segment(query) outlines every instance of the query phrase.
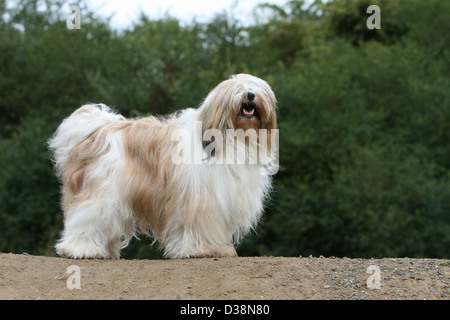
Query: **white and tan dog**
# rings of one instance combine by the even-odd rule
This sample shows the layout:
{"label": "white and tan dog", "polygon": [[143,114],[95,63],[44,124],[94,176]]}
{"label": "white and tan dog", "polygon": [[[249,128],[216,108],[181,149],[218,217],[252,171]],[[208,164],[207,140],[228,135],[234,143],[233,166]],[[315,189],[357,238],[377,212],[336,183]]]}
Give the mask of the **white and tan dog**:
{"label": "white and tan dog", "polygon": [[[252,75],[238,74],[221,83],[212,90],[198,109],[187,109],[165,118],[149,117],[127,120],[104,105],[84,105],[63,121],[48,144],[53,153],[56,172],[62,183],[62,207],[64,211],[64,229],[56,247],[58,255],[74,258],[119,258],[121,248],[125,247],[135,234],[144,233],[158,241],[167,258],[176,258],[237,256],[234,246],[244,235],[255,227],[263,211],[263,201],[271,188],[271,176],[261,170],[277,161],[274,134],[277,128],[275,95],[266,82]],[[245,152],[250,154],[243,163],[236,160]]]}

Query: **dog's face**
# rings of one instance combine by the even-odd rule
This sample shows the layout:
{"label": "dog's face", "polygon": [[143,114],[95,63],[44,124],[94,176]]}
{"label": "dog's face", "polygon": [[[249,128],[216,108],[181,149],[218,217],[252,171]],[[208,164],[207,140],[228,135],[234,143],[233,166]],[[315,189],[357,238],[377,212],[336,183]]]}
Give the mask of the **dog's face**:
{"label": "dog's face", "polygon": [[233,76],[229,79],[222,82],[209,94],[202,105],[202,112],[201,117],[203,120],[203,130],[216,129],[223,131],[227,129],[241,129],[245,131],[252,129],[258,131],[263,128],[269,130],[277,128],[276,113],[276,99],[274,94],[269,85],[263,80],[254,76],[246,74],[239,74]]}

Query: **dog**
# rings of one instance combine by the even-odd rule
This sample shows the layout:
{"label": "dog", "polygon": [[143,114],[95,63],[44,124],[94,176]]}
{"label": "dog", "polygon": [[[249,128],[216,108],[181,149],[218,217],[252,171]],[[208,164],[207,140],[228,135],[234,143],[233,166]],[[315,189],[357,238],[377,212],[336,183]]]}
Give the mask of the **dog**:
{"label": "dog", "polygon": [[237,74],[222,82],[211,91],[197,109],[185,109],[165,117],[150,116],[136,119],[126,119],[103,104],[88,104],[79,108],[63,121],[48,142],[56,174],[62,183],[61,204],[64,214],[64,229],[54,248],[60,256],[78,259],[82,258],[119,259],[121,249],[127,246],[132,237],[142,233],[152,237],[167,258],[237,257],[235,246],[249,231],[254,230],[263,212],[264,202],[271,190],[272,173],[263,171],[277,162],[276,142],[277,126],[277,101],[274,93],[266,81],[248,74]]}

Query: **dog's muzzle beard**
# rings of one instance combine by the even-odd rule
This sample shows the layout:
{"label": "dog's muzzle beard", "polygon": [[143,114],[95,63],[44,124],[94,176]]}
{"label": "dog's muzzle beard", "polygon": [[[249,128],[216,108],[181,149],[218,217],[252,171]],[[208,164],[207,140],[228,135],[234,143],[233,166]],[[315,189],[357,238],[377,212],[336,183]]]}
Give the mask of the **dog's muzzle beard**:
{"label": "dog's muzzle beard", "polygon": [[260,119],[260,117],[256,107],[256,103],[253,101],[249,101],[251,102],[243,102],[241,108],[239,115],[246,118],[251,119],[252,117],[256,117],[259,121]]}
{"label": "dog's muzzle beard", "polygon": [[241,103],[240,109],[236,117],[235,125],[235,129],[242,129],[245,131],[249,129],[259,130],[262,126],[261,122],[261,118],[260,114],[258,110],[258,100],[253,92],[248,92],[244,97]]}
{"label": "dog's muzzle beard", "polygon": [[248,117],[246,118],[257,117],[260,121],[259,114],[256,108],[255,95],[253,92],[248,92],[246,97],[242,103],[241,109],[240,111],[240,115],[243,116]]}
{"label": "dog's muzzle beard", "polygon": [[255,100],[256,95],[252,92],[248,92],[246,96],[244,98],[241,104],[240,113],[239,111],[239,116],[244,117],[248,119],[253,119],[251,118],[255,117],[260,121],[261,119],[259,113],[258,114],[257,104]]}

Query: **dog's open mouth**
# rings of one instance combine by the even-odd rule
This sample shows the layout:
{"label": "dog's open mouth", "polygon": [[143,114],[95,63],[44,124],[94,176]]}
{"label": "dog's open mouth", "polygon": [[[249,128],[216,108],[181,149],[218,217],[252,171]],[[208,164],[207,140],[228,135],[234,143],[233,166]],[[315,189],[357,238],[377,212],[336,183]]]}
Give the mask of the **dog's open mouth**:
{"label": "dog's open mouth", "polygon": [[259,119],[259,115],[256,108],[255,109],[254,103],[249,102],[247,103],[243,103],[241,107],[241,112],[240,112],[242,116],[250,118],[254,117],[258,117]]}

